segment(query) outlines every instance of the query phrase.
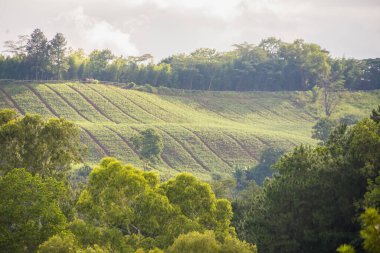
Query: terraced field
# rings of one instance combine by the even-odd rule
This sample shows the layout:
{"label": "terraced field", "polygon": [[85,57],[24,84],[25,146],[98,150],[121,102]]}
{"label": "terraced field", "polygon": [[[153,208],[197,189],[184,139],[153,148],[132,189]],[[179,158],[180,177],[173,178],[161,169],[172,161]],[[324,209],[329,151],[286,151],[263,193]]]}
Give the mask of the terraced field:
{"label": "terraced field", "polygon": [[[318,102],[309,92],[255,92],[245,93],[223,92],[177,91],[159,95],[124,89],[109,85],[95,84],[67,83],[63,84],[0,84],[0,108],[13,107],[21,113],[38,113],[48,117],[63,117],[76,123],[82,130],[81,140],[88,145],[87,164],[97,163],[103,156],[114,156],[126,162],[140,166],[141,164],[130,141],[131,136],[148,127],[153,127],[163,136],[165,148],[160,161],[155,168],[168,176],[179,171],[189,171],[203,178],[209,177],[211,173],[230,174],[236,166],[248,166],[257,163],[263,150],[269,147],[280,147],[288,150],[301,143],[311,144],[316,143],[311,138],[311,128],[321,114],[322,110]],[[348,113],[361,117],[366,116],[380,102],[380,91],[341,94],[341,101],[333,117],[338,118]]]}

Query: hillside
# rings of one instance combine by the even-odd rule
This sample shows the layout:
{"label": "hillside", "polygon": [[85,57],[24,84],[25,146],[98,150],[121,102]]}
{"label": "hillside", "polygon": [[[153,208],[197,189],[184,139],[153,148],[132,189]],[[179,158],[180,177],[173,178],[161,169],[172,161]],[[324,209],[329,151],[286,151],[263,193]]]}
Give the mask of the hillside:
{"label": "hillside", "polygon": [[[201,177],[208,177],[211,173],[228,174],[232,172],[235,166],[248,166],[257,163],[263,150],[270,147],[289,149],[301,143],[314,144],[314,140],[310,138],[312,125],[316,122],[322,111],[317,98],[313,98],[312,92],[250,92],[246,93],[224,92],[178,91],[168,91],[164,94],[154,94],[133,90],[128,90],[109,85],[72,83],[58,84],[39,84],[0,84],[0,108],[13,107],[21,113],[38,113],[48,117],[63,117],[76,123],[82,130],[81,138],[88,146],[87,164],[97,163],[102,156],[113,156],[129,163],[142,166],[129,138],[139,131],[152,126],[163,136],[165,148],[160,163],[154,166],[165,175],[173,174],[179,171],[189,171]],[[338,118],[350,113],[360,118],[366,115],[380,102],[380,91],[341,93],[341,101],[332,117]]]}

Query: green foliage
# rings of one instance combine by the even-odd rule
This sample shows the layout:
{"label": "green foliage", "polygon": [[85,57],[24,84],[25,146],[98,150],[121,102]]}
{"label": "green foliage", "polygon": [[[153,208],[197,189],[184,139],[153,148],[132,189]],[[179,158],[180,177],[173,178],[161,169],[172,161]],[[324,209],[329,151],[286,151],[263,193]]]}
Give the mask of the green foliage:
{"label": "green foliage", "polygon": [[34,79],[42,79],[46,78],[49,61],[49,50],[48,41],[43,32],[39,29],[35,29],[31,35],[27,43],[26,48],[27,54],[26,61],[30,67],[30,76],[34,77]]}
{"label": "green foliage", "polygon": [[67,71],[69,67],[67,63],[67,59],[66,52],[67,51],[66,46],[67,43],[65,38],[63,34],[61,33],[57,33],[54,38],[50,41],[50,50],[49,54],[51,67],[56,79],[59,80],[62,78],[63,73]]}
{"label": "green foliage", "polygon": [[184,252],[191,253],[237,253],[235,252],[244,253],[255,253],[257,252],[255,247],[245,242],[239,241],[238,239],[231,237],[227,237],[222,244],[217,240],[213,231],[208,230],[203,233],[195,232],[191,232],[187,234],[180,235],[168,249],[167,252],[170,253],[180,253]]}
{"label": "green foliage", "polygon": [[370,118],[377,123],[379,123],[380,121],[380,107],[379,105],[376,111],[374,108],[370,117]]}
{"label": "green foliage", "polygon": [[312,139],[313,138],[321,141],[320,142],[321,144],[325,143],[328,139],[333,129],[336,125],[333,121],[327,118],[321,118],[313,127]]}
{"label": "green foliage", "polygon": [[[229,225],[232,218],[232,210],[230,202],[225,199],[216,199],[209,185],[200,181],[188,173],[180,174],[175,178],[160,184],[157,175],[152,172],[144,172],[129,165],[124,165],[113,158],[104,158],[99,165],[92,170],[86,188],[82,191],[77,204],[78,215],[82,220],[76,220],[70,225],[70,229],[84,246],[97,245],[109,245],[108,249],[114,251],[128,250],[142,248],[146,250],[153,249],[154,247],[165,248],[172,244],[179,235],[193,231],[214,230],[218,240],[235,236],[234,229]],[[238,241],[233,241],[230,245],[235,245]]]}
{"label": "green foliage", "polygon": [[39,246],[38,253],[106,253],[110,252],[107,249],[96,244],[92,246],[89,246],[83,249],[78,242],[77,239],[71,232],[64,231],[59,234],[53,236]]}
{"label": "green foliage", "polygon": [[15,41],[6,41],[5,45],[10,56],[0,55],[0,79],[8,78],[17,79],[42,79],[55,78],[59,79],[63,76],[69,79],[81,79],[92,78],[114,82],[145,84],[138,90],[157,93],[156,87],[163,86],[174,88],[196,90],[234,90],[238,91],[309,90],[317,86],[321,87],[323,92],[323,104],[327,118],[331,114],[338,100],[334,91],[337,86],[344,86],[349,89],[374,89],[379,88],[380,80],[379,76],[380,59],[366,59],[362,60],[339,58],[332,58],[328,51],[313,43],[306,43],[302,38],[289,43],[272,37],[265,39],[257,46],[247,43],[235,44],[233,50],[221,52],[208,48],[199,48],[189,54],[182,53],[173,55],[154,64],[151,54],[144,54],[140,56],[115,57],[109,49],[101,50],[95,49],[87,57],[82,50],[73,51],[66,55],[66,41],[63,34],[58,33],[50,42],[40,29],[35,29],[30,36],[21,36]]}
{"label": "green foliage", "polygon": [[241,241],[236,238],[232,237],[227,237],[224,241],[219,252],[222,253],[237,253],[235,252],[243,253],[257,253],[257,251],[256,246],[255,246],[244,241]]}
{"label": "green foliage", "polygon": [[[266,149],[265,149],[262,154],[259,161],[259,164],[251,168],[250,168],[246,171],[244,171],[246,175],[246,180],[254,180],[258,185],[262,186],[263,183],[266,178],[271,178],[273,173],[272,167],[282,155],[285,151],[277,148],[273,148],[271,147]],[[244,182],[240,182],[241,185],[244,185]]]}
{"label": "green foliage", "polygon": [[140,159],[142,159],[143,160],[145,165],[150,162],[154,162],[158,159],[160,159],[160,154],[162,153],[164,146],[162,136],[154,129],[150,128],[143,131],[138,135],[134,136],[132,139],[132,141],[137,150],[139,150]]}
{"label": "green foliage", "polygon": [[[310,96],[308,92],[291,93],[287,92],[265,93],[208,92],[172,90],[172,96],[156,95],[123,89],[110,85],[73,83],[51,84],[29,84],[42,97],[42,101],[26,86],[14,83],[0,86],[10,96],[22,111],[41,114],[45,119],[56,115],[76,123],[81,127],[81,141],[88,146],[88,156],[84,157],[85,163],[94,164],[103,157],[110,154],[123,161],[142,167],[144,162],[138,158],[137,151],[131,143],[130,137],[148,128],[154,128],[162,137],[165,144],[161,157],[154,166],[167,179],[179,171],[188,171],[209,181],[211,173],[218,173],[224,176],[231,175],[235,167],[251,167],[259,162],[262,153],[268,148],[274,148],[288,150],[301,143],[314,144],[315,140],[311,139],[311,128],[318,116],[318,104],[310,104]],[[332,119],[339,118],[348,113],[360,118],[377,105],[380,98],[380,92],[347,92],[342,95],[343,99]],[[4,94],[0,92],[0,108],[12,106]],[[300,107],[294,102],[297,97],[307,101],[307,108]],[[45,106],[50,105],[55,114]]]}
{"label": "green foliage", "polygon": [[380,252],[380,215],[378,211],[376,209],[372,208],[368,208],[360,217],[362,228],[360,231],[360,235],[364,240],[364,249],[369,253],[375,253]]}
{"label": "green foliage", "polygon": [[16,119],[17,118],[17,114],[15,110],[9,109],[3,109],[5,110],[0,110],[0,127],[11,121]]}
{"label": "green foliage", "polygon": [[344,245],[339,246],[337,250],[337,252],[342,253],[355,253],[355,252],[354,248],[350,245],[342,244]]}
{"label": "green foliage", "polygon": [[167,252],[170,253],[180,253],[184,252],[193,253],[212,253],[219,252],[220,246],[217,241],[213,232],[211,231],[207,231],[204,233],[194,232],[184,235],[180,235],[168,249]]}
{"label": "green foliage", "polygon": [[39,246],[38,251],[40,253],[75,253],[79,251],[79,247],[77,243],[74,235],[70,233],[66,233],[68,234],[56,235],[55,235],[51,237],[46,241]]}
{"label": "green foliage", "polygon": [[59,177],[68,169],[73,162],[80,162],[83,149],[80,143],[78,128],[74,124],[63,119],[52,118],[46,121],[41,116],[28,114],[23,117],[15,117],[15,113],[8,110],[0,111],[0,117],[2,121],[0,128],[0,168],[3,173],[7,173],[14,168],[24,168],[33,174],[37,173],[44,176],[52,176]]}
{"label": "green foliage", "polygon": [[374,179],[368,179],[368,182],[367,191],[364,196],[363,205],[365,207],[374,207],[379,208],[380,206],[380,176],[378,176]]}
{"label": "green foliage", "polygon": [[350,114],[346,115],[345,115],[339,119],[339,124],[343,124],[349,126],[356,124],[359,120],[357,116]]}
{"label": "green foliage", "polygon": [[82,48],[75,51],[73,50],[72,49],[69,53],[67,57],[67,63],[68,67],[67,72],[64,73],[64,77],[67,79],[77,79],[82,78],[85,70],[85,67],[87,60],[86,56]]}
{"label": "green foliage", "polygon": [[5,252],[31,252],[35,251],[38,245],[53,235],[63,230],[66,224],[66,219],[60,208],[59,203],[65,192],[63,184],[51,178],[44,179],[37,175],[35,176],[23,169],[15,169],[0,178],[0,187],[1,191],[0,198],[0,251]]}
{"label": "green foliage", "polygon": [[343,243],[357,241],[357,232],[360,225],[353,220],[360,204],[378,204],[378,185],[376,179],[379,175],[380,167],[378,152],[380,148],[380,130],[378,124],[368,119],[364,119],[352,127],[339,126],[331,135],[324,145],[314,148],[302,146],[296,148],[293,152],[283,156],[276,166],[279,174],[272,179],[265,182],[262,192],[249,200],[241,206],[246,212],[239,210],[235,211],[240,219],[234,223],[243,224],[245,229],[242,234],[246,240],[252,243],[257,243],[259,251],[269,252],[330,252]]}
{"label": "green foliage", "polygon": [[105,74],[107,66],[109,61],[113,59],[114,57],[111,51],[107,49],[104,50],[94,50],[90,53],[89,57],[89,61],[86,65],[86,66],[85,70],[88,77],[97,79],[102,80],[105,78],[102,78]]}
{"label": "green foliage", "polygon": [[150,237],[158,240],[152,244],[148,243],[148,247],[162,244],[167,242],[166,236],[172,236],[174,226],[178,226],[178,213],[171,205],[166,197],[160,194],[155,191],[158,180],[157,176],[149,172],[143,172],[129,165],[125,166],[116,160],[111,158],[102,159],[100,166],[94,168],[90,175],[87,187],[82,193],[79,199],[77,206],[80,215],[90,224],[96,227],[104,227],[101,229],[112,229],[121,235],[128,235],[130,239],[134,242],[133,235],[137,236],[137,241],[141,244],[144,239],[147,243]]}
{"label": "green foliage", "polygon": [[161,187],[165,194],[173,205],[180,208],[182,214],[188,218],[200,224],[205,228],[212,229],[222,238],[233,232],[230,229],[230,221],[232,217],[232,208],[230,202],[225,199],[216,199],[214,194],[209,184],[200,181],[192,175],[187,173],[181,173],[174,178],[162,184]]}

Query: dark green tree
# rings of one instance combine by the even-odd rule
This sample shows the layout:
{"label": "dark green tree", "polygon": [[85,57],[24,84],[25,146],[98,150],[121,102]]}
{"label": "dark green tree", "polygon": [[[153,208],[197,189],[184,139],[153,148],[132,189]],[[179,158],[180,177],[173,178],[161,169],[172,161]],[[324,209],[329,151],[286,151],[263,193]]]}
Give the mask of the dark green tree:
{"label": "dark green tree", "polygon": [[132,139],[133,144],[137,149],[139,152],[140,158],[144,163],[144,168],[147,169],[149,165],[149,163],[154,162],[159,159],[160,159],[160,154],[162,153],[164,145],[163,142],[161,135],[155,130],[151,128],[150,128],[143,131],[138,135],[134,136]]}
{"label": "dark green tree", "polygon": [[51,236],[63,230],[66,224],[66,219],[60,208],[59,203],[65,192],[63,184],[51,178],[42,179],[39,175],[34,176],[24,169],[14,169],[4,176],[0,178],[0,187],[1,191],[0,198],[0,252],[35,252],[39,244],[46,240]]}
{"label": "dark green tree", "polygon": [[49,42],[50,48],[50,62],[52,69],[52,71],[56,79],[59,80],[62,78],[63,73],[67,70],[69,66],[67,63],[67,56],[66,58],[67,50],[66,46],[67,44],[66,39],[62,33],[57,33],[53,39]]}
{"label": "dark green tree", "polygon": [[313,127],[312,138],[319,140],[321,144],[325,143],[328,139],[333,130],[336,125],[337,124],[333,121],[327,118],[321,118]]}
{"label": "dark green tree", "polygon": [[339,126],[331,133],[329,139],[322,145],[315,148],[301,146],[296,148],[293,152],[283,156],[276,166],[278,173],[274,178],[265,182],[262,192],[250,200],[249,205],[240,205],[246,209],[245,224],[244,238],[251,243],[257,243],[259,251],[269,252],[332,252],[340,245],[344,243],[352,243],[355,247],[360,249],[360,240],[358,233],[360,226],[356,218],[364,207],[379,205],[378,179],[380,170],[380,158],[378,154],[380,147],[380,128],[379,124],[369,119],[364,119],[351,127]]}
{"label": "dark green tree", "polygon": [[35,29],[31,35],[26,45],[27,59],[28,64],[31,70],[31,73],[34,79],[42,79],[47,77],[48,68],[49,62],[49,46],[48,41],[43,32],[39,29]]}
{"label": "dark green tree", "polygon": [[380,104],[377,109],[378,110],[374,109],[373,108],[372,113],[370,117],[370,118],[377,123],[379,123],[380,121]]}

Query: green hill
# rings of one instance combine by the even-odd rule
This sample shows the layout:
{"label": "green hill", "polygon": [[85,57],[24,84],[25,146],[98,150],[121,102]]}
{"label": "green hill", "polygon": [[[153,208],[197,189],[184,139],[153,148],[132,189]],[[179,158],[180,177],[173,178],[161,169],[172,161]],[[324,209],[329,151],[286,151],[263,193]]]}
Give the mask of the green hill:
{"label": "green hill", "polygon": [[[301,143],[314,144],[314,140],[310,138],[312,126],[323,113],[318,98],[312,96],[312,92],[249,92],[245,93],[227,92],[181,91],[159,90],[161,94],[154,94],[133,90],[129,90],[109,85],[97,84],[67,83],[63,84],[0,84],[0,108],[13,107],[21,113],[38,113],[48,117],[63,117],[76,123],[82,130],[82,141],[88,145],[89,152],[86,161],[91,164],[98,162],[103,156],[114,156],[121,160],[140,166],[141,162],[131,144],[130,138],[139,131],[152,126],[163,136],[165,148],[160,161],[155,167],[164,174],[173,174],[179,171],[189,171],[201,177],[209,177],[210,173],[228,174],[232,172],[235,166],[248,166],[257,163],[263,150],[270,147],[289,149]],[[360,117],[366,116],[380,101],[380,90],[370,92],[345,92],[340,95],[341,100],[332,117],[338,118],[350,114]]]}

